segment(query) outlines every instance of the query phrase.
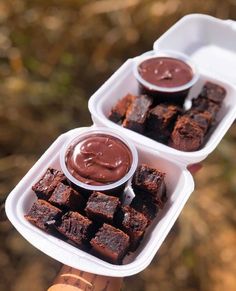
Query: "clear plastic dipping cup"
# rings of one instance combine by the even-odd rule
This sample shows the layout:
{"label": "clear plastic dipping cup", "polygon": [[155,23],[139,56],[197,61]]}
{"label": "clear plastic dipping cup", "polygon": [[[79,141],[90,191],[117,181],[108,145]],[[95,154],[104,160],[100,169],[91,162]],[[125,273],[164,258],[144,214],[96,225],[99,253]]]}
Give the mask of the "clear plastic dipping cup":
{"label": "clear plastic dipping cup", "polygon": [[[188,94],[193,85],[196,83],[199,78],[199,75],[195,65],[189,57],[184,54],[178,52],[172,51],[161,51],[156,53],[153,55],[146,55],[138,57],[136,62],[134,63],[133,70],[134,75],[139,84],[140,94],[146,94],[153,97],[154,104],[164,103],[166,102],[175,104],[180,106],[184,106],[183,105]],[[191,72],[191,79],[185,83],[181,85],[173,86],[160,86],[150,82],[144,79],[140,72],[140,65],[144,64],[144,62],[154,60],[152,61],[157,61],[158,59],[161,61],[167,59],[179,62],[181,64],[187,68],[189,68],[189,72]],[[169,74],[166,78],[170,78]]]}
{"label": "clear plastic dipping cup", "polygon": [[[70,137],[65,143],[60,153],[60,162],[61,168],[64,173],[73,186],[79,189],[87,190],[89,192],[95,191],[99,191],[104,192],[110,194],[119,195],[124,189],[128,181],[133,175],[137,167],[138,163],[138,156],[136,148],[133,143],[126,138],[121,135],[123,134],[116,130],[100,127],[93,128],[93,127],[84,132],[80,133],[73,133]],[[80,149],[76,148],[76,145],[82,142],[91,137],[111,137],[113,141],[117,141],[125,146],[124,149],[126,148],[131,158],[129,170],[125,174],[121,179],[106,183],[98,183],[101,185],[97,185],[88,182],[84,182],[83,176],[82,179],[78,178],[77,173],[72,172],[68,167],[67,162],[67,155],[69,150],[73,149],[80,152]]]}

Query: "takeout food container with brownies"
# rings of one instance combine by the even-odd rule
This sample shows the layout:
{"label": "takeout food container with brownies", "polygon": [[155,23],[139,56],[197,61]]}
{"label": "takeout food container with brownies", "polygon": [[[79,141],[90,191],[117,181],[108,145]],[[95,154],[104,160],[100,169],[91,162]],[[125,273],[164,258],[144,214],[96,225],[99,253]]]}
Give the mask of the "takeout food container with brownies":
{"label": "takeout food container with brownies", "polygon": [[[193,177],[187,169],[188,165],[201,161],[214,150],[236,117],[236,81],[234,72],[236,45],[233,41],[235,37],[235,23],[231,21],[224,21],[203,15],[190,15],[183,18],[155,42],[153,51],[125,62],[103,86],[90,98],[89,107],[94,123],[91,127],[73,129],[59,136],[8,196],[6,203],[7,216],[19,232],[32,244],[46,254],[66,265],[88,272],[111,276],[128,276],[139,272],[148,266],[167,235],[194,189]],[[220,31],[224,37],[222,41]]]}
{"label": "takeout food container with brownies", "polygon": [[[236,117],[236,103],[235,54],[236,50],[235,35],[235,22],[220,20],[210,16],[194,14],[184,17],[159,38],[154,44],[154,51],[126,61],[111,77],[89,100],[89,109],[95,124],[109,127],[115,129],[122,127],[125,133],[134,141],[138,141],[145,146],[166,154],[184,164],[190,164],[199,162],[207,157],[217,146]],[[189,59],[193,65],[193,73],[197,72],[199,79],[191,88],[183,107],[179,106],[178,100],[171,100],[160,92],[158,98],[149,95],[140,88],[140,78],[137,78],[137,71],[151,69],[144,66],[139,68],[141,61],[152,58],[161,57],[174,57],[187,63]],[[160,67],[157,74],[158,81],[148,89],[153,91],[161,81],[167,83],[173,80],[172,76],[175,69],[180,69],[176,67],[167,69],[159,76]],[[147,78],[142,86],[147,88]],[[174,88],[163,88],[172,90]],[[224,41],[221,39],[224,34]]]}
{"label": "takeout food container with brownies", "polygon": [[46,254],[66,265],[86,271],[98,274],[112,276],[128,276],[139,272],[149,265],[155,254],[170,230],[194,188],[194,184],[192,176],[184,166],[170,160],[157,152],[136,143],[136,147],[138,154],[138,163],[136,171],[124,191],[114,195],[108,194],[101,191],[92,191],[88,193],[82,188],[78,189],[71,186],[67,178],[62,171],[60,161],[60,154],[63,148],[75,135],[80,136],[96,128],[80,128],[72,130],[60,136],[41,157],[9,195],[6,202],[6,209],[9,219],[20,233],[32,244]]}

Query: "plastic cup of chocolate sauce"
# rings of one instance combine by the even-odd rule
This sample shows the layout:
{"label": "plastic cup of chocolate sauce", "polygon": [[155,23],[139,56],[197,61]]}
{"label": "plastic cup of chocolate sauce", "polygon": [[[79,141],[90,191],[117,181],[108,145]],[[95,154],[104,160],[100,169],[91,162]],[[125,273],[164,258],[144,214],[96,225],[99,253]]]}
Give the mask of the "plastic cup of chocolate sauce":
{"label": "plastic cup of chocolate sauce", "polygon": [[141,94],[146,94],[153,97],[154,105],[167,102],[182,106],[191,88],[197,81],[199,77],[196,67],[189,57],[181,53],[169,51],[155,53],[154,55],[146,55],[138,57],[134,65],[133,70],[134,75],[138,82]]}
{"label": "plastic cup of chocolate sauce", "polygon": [[136,148],[132,142],[131,142],[120,133],[111,129],[99,127],[92,127],[84,132],[77,134],[72,134],[70,138],[65,143],[60,153],[60,162],[61,168],[67,178],[72,185],[79,190],[84,190],[89,193],[93,191],[97,191],[117,196],[122,195],[124,189],[127,183],[134,173],[138,164],[138,156]]}

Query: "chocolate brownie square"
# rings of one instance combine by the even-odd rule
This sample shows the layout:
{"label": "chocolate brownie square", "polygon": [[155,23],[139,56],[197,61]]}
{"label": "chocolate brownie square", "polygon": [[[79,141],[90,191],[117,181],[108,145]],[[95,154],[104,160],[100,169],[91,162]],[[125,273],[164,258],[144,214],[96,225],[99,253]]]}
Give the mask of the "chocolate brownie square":
{"label": "chocolate brownie square", "polygon": [[187,116],[181,116],[183,117],[179,118],[177,122],[171,135],[171,139],[170,140],[169,145],[178,150],[185,151],[195,151],[200,149],[203,143],[204,139],[204,130],[192,119]]}
{"label": "chocolate brownie square", "polygon": [[44,200],[38,199],[32,206],[27,215],[25,215],[25,218],[30,222],[38,227],[43,230],[48,231],[50,230],[51,225],[54,225],[62,215],[62,211],[56,207]]}
{"label": "chocolate brownie square", "polygon": [[57,225],[57,229],[61,234],[81,248],[83,249],[87,244],[91,237],[93,232],[93,224],[91,220],[77,212],[70,211],[64,215],[61,220],[61,223]]}
{"label": "chocolate brownie square", "polygon": [[212,114],[207,111],[199,112],[193,109],[191,109],[185,113],[185,116],[189,117],[199,125],[199,127],[203,130],[204,134],[206,134],[211,125],[213,120],[212,119]]}
{"label": "chocolate brownie square", "polygon": [[48,200],[56,187],[58,183],[62,182],[66,183],[66,178],[62,172],[52,168],[48,168],[44,175],[42,177],[36,184],[32,186],[32,190],[34,191],[39,199],[43,199]]}
{"label": "chocolate brownie square", "polygon": [[91,196],[89,198],[86,205],[85,211],[88,217],[97,221],[101,221],[112,222],[113,220],[114,214],[120,204],[119,198],[101,193],[102,192],[93,192]]}
{"label": "chocolate brownie square", "polygon": [[216,116],[220,109],[220,105],[213,102],[206,98],[199,96],[199,97],[192,99],[192,108],[190,109],[200,112],[206,112],[206,111],[210,113],[213,121],[215,120]]}
{"label": "chocolate brownie square", "polygon": [[62,183],[58,183],[58,184],[51,195],[51,196],[48,201],[52,204],[56,206],[65,210],[78,210],[82,209],[85,203],[84,199],[80,193],[74,190],[69,186],[66,185]]}
{"label": "chocolate brownie square", "polygon": [[122,99],[118,101],[114,107],[112,108],[110,113],[108,117],[110,120],[116,123],[122,122],[124,119],[128,108],[134,99],[136,97],[130,94],[125,95]]}
{"label": "chocolate brownie square", "polygon": [[129,236],[122,231],[108,224],[104,223],[103,225],[98,231],[95,235],[95,236],[90,242],[90,243],[92,247],[92,253],[99,257],[100,258],[114,264],[118,264],[121,263],[123,258],[126,254],[129,247],[129,240],[130,242]]}
{"label": "chocolate brownie square", "polygon": [[163,198],[165,199],[166,197],[165,173],[162,172],[155,168],[150,167],[146,164],[142,164],[138,166],[137,170],[136,170],[132,180],[132,186],[134,190],[135,194],[138,193],[142,193],[146,195],[146,196],[150,196],[154,202],[162,208],[164,203]]}
{"label": "chocolate brownie square", "polygon": [[214,83],[210,82],[206,82],[203,87],[201,91],[199,96],[206,98],[213,102],[217,104],[221,104],[223,101],[226,95],[226,90],[222,87]]}
{"label": "chocolate brownie square", "polygon": [[163,142],[167,142],[174,126],[176,120],[181,111],[180,108],[174,105],[163,104],[159,104],[149,111],[146,130],[148,136],[158,141]]}
{"label": "chocolate brownie square", "polygon": [[126,128],[130,129],[139,133],[144,133],[146,125],[146,118],[149,110],[152,104],[152,98],[146,95],[142,95],[140,96],[136,96],[133,101],[130,105],[127,111],[125,120],[123,121],[122,126]]}
{"label": "chocolate brownie square", "polygon": [[127,205],[122,207],[121,208],[117,215],[117,222],[119,226],[123,231],[129,235],[130,239],[130,250],[134,252],[137,248],[141,240],[148,225],[148,220],[145,215],[137,211],[133,208]]}
{"label": "chocolate brownie square", "polygon": [[155,200],[153,200],[151,196],[149,196],[144,192],[145,193],[139,192],[134,193],[136,194],[131,203],[130,206],[136,210],[137,211],[141,213],[146,217],[148,221],[148,226],[156,216],[158,212],[159,208],[158,204],[156,204]]}

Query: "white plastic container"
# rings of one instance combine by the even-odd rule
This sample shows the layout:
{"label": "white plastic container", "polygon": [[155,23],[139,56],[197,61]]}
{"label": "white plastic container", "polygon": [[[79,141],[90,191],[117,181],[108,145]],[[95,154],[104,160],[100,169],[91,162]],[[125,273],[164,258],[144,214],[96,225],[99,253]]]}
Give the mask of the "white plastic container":
{"label": "white plastic container", "polygon": [[[154,51],[147,54],[154,54],[159,51],[173,50],[186,55],[193,59],[199,72],[200,78],[196,85],[191,89],[188,100],[196,97],[204,83],[208,81],[221,85],[226,89],[227,93],[226,97],[223,102],[223,106],[217,116],[217,123],[213,131],[204,145],[200,150],[192,152],[186,152],[177,150],[151,139],[123,127],[124,133],[129,136],[132,140],[141,142],[145,146],[166,154],[176,160],[187,165],[199,162],[206,158],[217,146],[231,125],[236,117],[236,79],[235,75],[236,61],[236,22],[220,20],[209,16],[195,14],[184,17],[157,40],[154,44]],[[121,127],[108,119],[109,112],[118,100],[128,93],[134,94],[138,94],[138,84],[132,71],[133,64],[135,63],[137,58],[133,58],[125,62],[111,77],[89,100],[89,108],[93,120],[96,125],[105,126],[117,129]]]}
{"label": "white plastic container", "polygon": [[[32,185],[37,182],[49,166],[60,169],[59,152],[63,145],[76,132],[86,132],[87,128],[80,128],[72,130],[60,136],[41,157],[9,195],[6,202],[6,210],[8,218],[20,233],[32,244],[46,254],[66,265],[85,271],[102,275],[122,277],[132,275],[141,271],[148,266],[179,215],[194,188],[193,178],[187,169],[187,165],[201,161],[214,150],[236,117],[236,78],[233,70],[236,66],[236,35],[235,22],[218,20],[209,16],[201,15],[190,15],[183,18],[154,43],[154,52],[149,52],[145,54],[151,54],[160,49],[165,50],[171,48],[188,55],[198,64],[200,79],[191,92],[190,99],[198,93],[201,87],[206,80],[219,84],[228,91],[222,108],[217,117],[217,125],[203,148],[195,152],[184,152],[173,149],[130,130],[121,127],[113,122],[109,121],[107,117],[111,108],[118,99],[129,93],[137,94],[138,90],[137,82],[132,73],[132,67],[135,59],[130,59],[121,66],[113,75],[91,98],[89,102],[89,107],[95,126],[103,126],[119,130],[135,142],[139,157],[139,163],[144,162],[165,172],[166,176],[167,191],[169,199],[163,210],[158,215],[149,228],[138,250],[125,257],[123,265],[114,265],[106,262],[38,229],[27,221],[24,216],[37,198],[31,189]],[[218,65],[216,69],[214,64]]]}
{"label": "white plastic container", "polygon": [[48,167],[54,167],[60,170],[59,154],[61,147],[76,133],[86,132],[86,128],[79,128],[70,131],[60,136],[41,157],[15,188],[9,195],[6,202],[6,210],[8,218],[25,239],[41,251],[62,263],[81,270],[102,275],[122,277],[132,275],[141,271],[148,266],[173,225],[194,188],[194,183],[191,174],[183,167],[163,157],[156,152],[141,146],[137,144],[139,163],[145,162],[149,165],[157,168],[166,173],[166,179],[167,191],[169,199],[163,210],[159,211],[157,216],[148,229],[138,249],[133,253],[125,257],[123,265],[114,265],[104,261],[69,244],[39,229],[27,221],[24,216],[28,212],[36,198],[36,196],[30,187],[39,180]]}

